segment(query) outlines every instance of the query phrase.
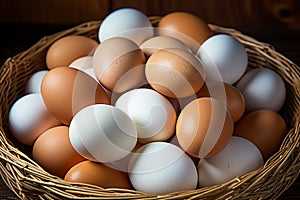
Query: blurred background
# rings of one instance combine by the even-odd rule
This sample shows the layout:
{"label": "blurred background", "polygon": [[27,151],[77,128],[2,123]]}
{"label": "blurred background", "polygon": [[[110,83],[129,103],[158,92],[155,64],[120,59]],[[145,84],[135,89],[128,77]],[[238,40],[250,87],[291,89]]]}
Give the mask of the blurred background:
{"label": "blurred background", "polygon": [[[114,10],[124,7],[129,7],[136,8],[143,12],[149,16],[161,16],[174,11],[184,11],[189,12],[198,16],[210,23],[221,26],[234,28],[246,35],[251,36],[258,40],[271,44],[274,48],[299,66],[300,62],[300,0],[150,0],[45,0],[41,1],[31,0],[0,0],[0,67],[4,63],[7,58],[27,49],[41,38],[72,27],[87,21],[100,20]],[[299,199],[300,195],[300,181],[299,177],[292,187],[284,194],[282,199]],[[14,199],[14,195],[9,192],[0,177],[0,199]]]}

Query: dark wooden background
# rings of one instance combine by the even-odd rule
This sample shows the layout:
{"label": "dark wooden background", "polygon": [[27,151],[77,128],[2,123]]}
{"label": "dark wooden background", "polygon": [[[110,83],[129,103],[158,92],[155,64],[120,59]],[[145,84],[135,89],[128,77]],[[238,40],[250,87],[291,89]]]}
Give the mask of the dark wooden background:
{"label": "dark wooden background", "polygon": [[100,19],[107,15],[110,11],[122,7],[134,7],[139,9],[148,15],[162,15],[177,10],[183,10],[197,15],[210,22],[226,26],[260,28],[277,28],[300,29],[300,5],[298,0],[187,0],[121,0],[62,0],[48,0],[44,1],[28,0],[24,1],[14,0],[0,0],[0,23],[24,23],[55,24],[74,24],[90,20],[95,20]]}
{"label": "dark wooden background", "polygon": [[[24,1],[16,0],[0,0],[0,67],[6,59],[28,48],[36,42],[42,37],[48,35],[67,29],[86,21],[103,19],[109,12],[122,7],[133,7],[143,11],[147,16],[159,15],[161,16],[174,11],[186,11],[194,14],[202,18],[208,22],[222,26],[235,28],[248,35],[272,45],[281,53],[299,66],[300,64],[300,1],[296,0],[74,0],[48,0],[44,1],[28,0]],[[282,195],[280,199],[300,199],[300,182],[299,177],[292,186]],[[0,177],[0,199],[16,199],[16,197],[8,188]]]}

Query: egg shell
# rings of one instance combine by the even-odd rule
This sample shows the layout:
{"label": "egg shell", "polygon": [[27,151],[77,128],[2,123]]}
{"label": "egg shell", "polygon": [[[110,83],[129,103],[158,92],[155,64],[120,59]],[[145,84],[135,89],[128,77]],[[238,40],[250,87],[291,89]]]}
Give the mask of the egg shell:
{"label": "egg shell", "polygon": [[204,83],[205,79],[205,72],[203,68],[202,64],[198,58],[193,54],[184,50],[178,49],[163,49],[157,51],[150,56],[146,64],[145,70],[146,78],[151,86],[157,91],[162,94],[168,97],[177,98],[181,98],[193,95],[200,90]]}
{"label": "egg shell", "polygon": [[132,189],[132,187],[129,180],[128,175],[125,173],[109,167],[106,165],[102,163],[98,163],[90,161],[87,160],[79,163],[72,167],[67,173],[64,178],[64,180],[71,182],[82,183],[90,184],[102,187],[103,188],[115,188]]}
{"label": "egg shell", "polygon": [[207,158],[217,154],[219,152],[227,145],[233,133],[234,124],[230,114],[228,110],[224,104],[213,98],[203,97],[204,98],[199,98],[191,102],[183,109],[178,117],[176,128],[176,135],[179,143],[182,148],[189,154],[195,157],[202,158]]}
{"label": "egg shell", "polygon": [[158,25],[158,34],[165,36],[173,37],[182,41],[195,53],[199,48],[202,43],[215,33],[211,30],[206,22],[200,18],[192,14],[184,12],[173,12],[164,16],[160,21]]}
{"label": "egg shell", "polygon": [[199,183],[199,187],[211,186],[224,183],[238,176],[244,175],[259,168],[264,164],[262,155],[255,145],[249,141],[243,138],[239,137],[233,136],[227,145],[223,150],[213,157],[204,159],[200,159],[198,166]]}
{"label": "egg shell", "polygon": [[73,148],[70,142],[69,137],[69,128],[66,126],[57,126],[49,129],[40,135],[36,141],[33,146],[32,154],[35,161],[47,171],[52,174],[59,176],[63,178],[67,172],[71,167],[85,159],[78,154]]}
{"label": "egg shell", "polygon": [[81,57],[73,61],[69,66],[70,67],[75,68],[80,70],[80,69],[84,70],[85,69],[92,68],[92,62],[93,56],[83,56],[85,57]]}
{"label": "egg shell", "polygon": [[191,52],[190,48],[184,43],[181,41],[175,38],[166,36],[156,36],[151,38],[150,38],[141,44],[140,47],[146,56],[147,57],[148,57],[158,50],[162,49],[171,48],[180,49]]}
{"label": "egg shell", "polygon": [[287,131],[286,123],[282,117],[277,113],[271,110],[257,110],[247,114],[240,119],[237,123],[234,130],[234,135],[245,138],[255,144],[261,152],[265,160],[274,154],[279,148],[286,135]]}
{"label": "egg shell", "polygon": [[162,194],[180,191],[188,190],[192,190],[196,188],[197,184],[197,172],[196,167],[191,159],[183,150],[176,146],[172,144],[165,142],[152,142],[145,145],[138,149],[136,153],[131,157],[129,164],[129,177],[132,184],[135,189],[139,191],[144,192],[151,194]]}
{"label": "egg shell", "polygon": [[52,44],[49,48],[46,54],[46,62],[48,69],[51,69],[62,66],[66,66],[70,65],[73,61],[81,57],[86,56],[96,47],[98,46],[98,42],[90,38],[83,36],[73,35],[69,35],[71,36],[66,36],[59,39]]}
{"label": "egg shell", "polygon": [[17,140],[24,144],[28,145],[32,145],[39,136],[41,134],[48,129],[61,124],[61,122],[49,112],[44,103],[40,93],[33,93],[24,96],[20,98],[14,103],[10,109],[9,114],[9,127],[12,133]]}
{"label": "egg shell", "polygon": [[99,28],[98,36],[100,41],[102,42],[110,38],[117,37],[123,37],[129,39],[133,41],[139,45],[144,41],[154,35],[154,33],[152,25],[148,18],[145,14],[138,10],[133,8],[122,8],[114,11],[104,18]]}
{"label": "egg shell", "polygon": [[74,148],[79,154],[88,159],[99,162],[112,162],[123,158],[129,154],[134,148],[137,142],[137,131],[133,122],[127,114],[120,109],[113,106],[102,104],[94,104],[86,107],[80,110],[74,117],[71,122],[70,127],[69,135],[71,143]]}
{"label": "egg shell", "polygon": [[86,106],[98,103],[111,104],[108,96],[100,85],[91,77],[87,74],[77,69],[72,68],[68,67],[59,67],[51,70],[46,74],[42,82],[41,89],[42,96],[46,106],[50,112],[60,120],[63,124],[69,125],[73,117],[78,111]]}
{"label": "egg shell", "polygon": [[[87,69],[83,69],[80,71],[84,72],[90,76],[96,81],[100,84],[100,83],[95,74],[93,68],[85,68]],[[108,90],[106,90],[103,86],[103,88],[106,92],[108,95]]]}
{"label": "egg shell", "polygon": [[155,91],[151,89],[140,88],[129,91],[120,96],[116,102],[115,107],[119,108],[129,115],[134,122],[136,126],[140,143],[146,143],[156,141],[165,141],[173,135],[175,129],[176,119],[176,113],[173,107],[169,101],[162,95]]}
{"label": "egg shell", "polygon": [[93,68],[97,78],[107,89],[114,92],[121,93],[136,87],[145,79],[144,74],[144,65],[146,61],[143,53],[141,49],[134,42],[130,40],[125,38],[118,38],[114,38],[108,39],[101,43],[96,50],[93,59]]}
{"label": "egg shell", "polygon": [[248,56],[245,47],[238,40],[231,36],[226,34],[216,34],[205,41],[197,51],[197,55],[201,60],[207,74],[207,80],[214,81],[224,82],[230,84],[232,84],[239,80],[245,72],[247,68],[248,62]]}
{"label": "egg shell", "polygon": [[95,80],[99,83],[99,81],[96,76],[94,72],[94,70],[92,64],[93,56],[90,55],[88,56],[81,57],[73,61],[69,66],[69,67],[77,69],[82,71],[83,72],[87,73],[89,75]]}
{"label": "egg shell", "polygon": [[225,104],[231,114],[232,118],[234,122],[238,121],[243,115],[245,111],[245,107],[246,105],[245,100],[243,96],[239,90],[235,87],[229,84],[220,82],[209,81],[208,80],[197,94],[197,98],[204,97],[212,97],[219,100],[221,102]]}
{"label": "egg shell", "polygon": [[32,93],[41,93],[41,83],[43,78],[48,71],[49,70],[40,70],[42,71],[38,71],[33,74],[29,79],[26,85],[25,91],[27,94]]}
{"label": "egg shell", "polygon": [[286,96],[286,90],[284,82],[280,76],[274,71],[270,69],[264,68],[258,68],[249,71],[240,79],[236,85],[236,87],[240,90],[244,97],[246,101],[246,112],[262,109],[267,109],[272,110],[276,112],[280,110],[284,103]]}

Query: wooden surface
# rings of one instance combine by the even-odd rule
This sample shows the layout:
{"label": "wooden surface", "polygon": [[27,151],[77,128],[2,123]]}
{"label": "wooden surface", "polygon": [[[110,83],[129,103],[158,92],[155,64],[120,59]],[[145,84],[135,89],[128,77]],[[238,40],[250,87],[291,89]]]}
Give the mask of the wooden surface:
{"label": "wooden surface", "polygon": [[[139,9],[148,15],[163,15],[173,11],[187,11],[197,15],[202,18],[211,23],[235,28],[250,36],[273,45],[277,50],[299,66],[300,62],[300,1],[296,0],[213,0],[206,1],[192,0],[187,1],[181,0],[86,0],[52,0],[42,1],[28,0],[24,1],[14,0],[0,0],[0,66],[7,58],[28,48],[44,36],[49,35],[68,28],[85,21],[102,19],[111,11],[121,7],[133,7]],[[300,178],[298,178],[294,184],[286,191],[283,194],[280,199],[300,199]],[[16,197],[8,188],[0,177],[0,199],[16,199]]]}

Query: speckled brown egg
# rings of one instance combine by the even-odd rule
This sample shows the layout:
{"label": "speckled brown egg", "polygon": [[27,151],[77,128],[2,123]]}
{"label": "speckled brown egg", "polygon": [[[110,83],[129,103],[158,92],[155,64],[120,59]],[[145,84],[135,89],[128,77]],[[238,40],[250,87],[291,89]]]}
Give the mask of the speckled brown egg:
{"label": "speckled brown egg", "polygon": [[142,51],[136,43],[126,38],[115,37],[106,40],[101,43],[97,48],[94,54],[92,63],[95,74],[97,78],[105,88],[109,90],[117,93],[121,93],[133,88],[136,88],[144,79],[144,71],[145,57]]}
{"label": "speckled brown egg", "polygon": [[205,73],[202,65],[200,61],[193,53],[180,49],[161,49],[152,54],[146,63],[145,72],[147,80],[149,83],[155,90],[168,97],[177,98],[181,98],[193,95],[200,90],[204,83],[205,77]]}
{"label": "speckled brown egg", "polygon": [[52,44],[49,48],[46,55],[46,62],[48,69],[52,69],[56,67],[64,66],[68,66],[69,65],[75,60],[79,58],[84,56],[88,56],[98,45],[97,41],[90,38],[84,36],[70,35],[71,36],[66,36],[59,39]]}
{"label": "speckled brown egg", "polygon": [[184,12],[174,12],[164,16],[160,21],[158,25],[158,31],[159,35],[162,35],[176,38],[182,41],[190,47],[193,52],[197,52],[201,44],[208,38],[214,34],[214,33],[210,28],[206,22],[200,18],[192,14]]}
{"label": "speckled brown egg", "polygon": [[285,136],[286,136],[287,130],[286,124],[283,118],[277,113],[273,111],[269,110],[258,110],[249,113],[244,116],[239,120],[235,126],[234,135],[242,137],[249,140],[256,145],[263,155],[264,159],[268,159],[272,155],[278,150]]}

